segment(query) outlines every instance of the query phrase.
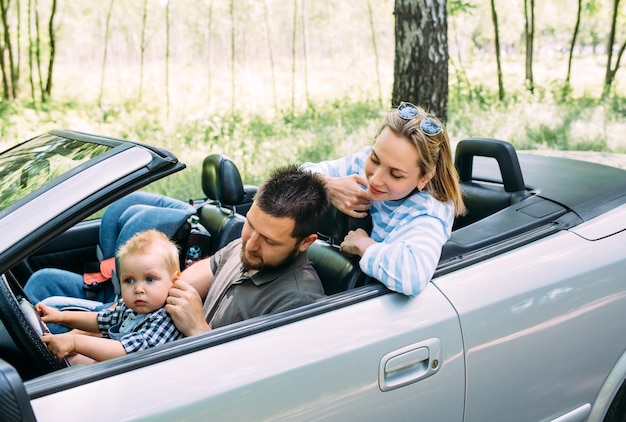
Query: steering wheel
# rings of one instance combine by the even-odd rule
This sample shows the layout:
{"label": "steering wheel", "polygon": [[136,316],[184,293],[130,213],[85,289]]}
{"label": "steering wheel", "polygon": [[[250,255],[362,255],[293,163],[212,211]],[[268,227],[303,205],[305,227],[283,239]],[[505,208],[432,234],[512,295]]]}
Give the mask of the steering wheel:
{"label": "steering wheel", "polygon": [[0,277],[0,318],[6,330],[19,350],[16,359],[6,359],[14,366],[23,378],[28,379],[45,374],[69,366],[65,359],[60,360],[48,350],[47,346],[39,339],[48,330],[31,303],[27,299],[19,283],[11,277],[3,274]]}

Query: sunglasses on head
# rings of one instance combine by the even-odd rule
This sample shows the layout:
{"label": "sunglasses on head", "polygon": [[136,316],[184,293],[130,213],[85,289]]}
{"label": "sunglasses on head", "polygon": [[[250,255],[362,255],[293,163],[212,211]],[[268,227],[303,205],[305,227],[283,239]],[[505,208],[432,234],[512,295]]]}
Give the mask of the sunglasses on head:
{"label": "sunglasses on head", "polygon": [[[420,123],[420,128],[424,134],[430,136],[434,136],[440,134],[443,130],[441,124],[434,119],[430,117],[425,117]],[[398,114],[402,119],[406,120],[410,120],[416,117],[420,114],[420,109],[412,103],[406,102],[402,102],[397,110]]]}

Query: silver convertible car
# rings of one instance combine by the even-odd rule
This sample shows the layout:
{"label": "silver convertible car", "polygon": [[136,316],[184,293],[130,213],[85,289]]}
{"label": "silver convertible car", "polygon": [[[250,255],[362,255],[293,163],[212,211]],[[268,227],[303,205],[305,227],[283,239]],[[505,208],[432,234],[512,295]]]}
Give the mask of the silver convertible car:
{"label": "silver convertible car", "polygon": [[[0,419],[34,421],[191,420],[204,421],[332,420],[337,421],[624,421],[626,411],[626,171],[586,162],[516,152],[508,142],[478,138],[459,141],[455,157],[470,214],[457,220],[431,284],[417,297],[405,297],[360,274],[357,264],[339,253],[336,243],[350,227],[363,223],[331,210],[320,238],[308,253],[322,280],[328,296],[310,305],[249,320],[100,363],[72,366],[56,359],[39,339],[44,328],[23,289],[33,272],[46,267],[81,273],[83,263],[96,260],[102,212],[128,195],[185,168],[170,152],[139,143],[69,131],[51,131],[0,153]],[[212,251],[239,235],[255,187],[243,184],[238,171],[230,159],[214,153],[204,160],[200,184],[206,197],[192,201],[196,213],[209,233]]]}

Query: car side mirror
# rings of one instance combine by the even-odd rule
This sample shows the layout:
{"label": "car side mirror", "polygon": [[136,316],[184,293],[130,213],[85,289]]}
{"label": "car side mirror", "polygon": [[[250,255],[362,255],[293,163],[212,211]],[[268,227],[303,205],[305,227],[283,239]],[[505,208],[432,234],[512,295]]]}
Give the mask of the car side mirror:
{"label": "car side mirror", "polygon": [[3,421],[11,422],[16,421],[35,422],[36,420],[27,394],[23,382],[15,369],[4,360],[0,359],[0,412]]}

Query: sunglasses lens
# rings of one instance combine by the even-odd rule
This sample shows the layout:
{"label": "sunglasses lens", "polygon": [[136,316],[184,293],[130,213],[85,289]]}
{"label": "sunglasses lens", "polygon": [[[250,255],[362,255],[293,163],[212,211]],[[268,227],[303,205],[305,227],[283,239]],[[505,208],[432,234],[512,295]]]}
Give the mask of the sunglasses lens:
{"label": "sunglasses lens", "polygon": [[434,136],[442,132],[442,126],[436,121],[432,118],[428,117],[421,120],[420,127],[425,134],[429,136]]}
{"label": "sunglasses lens", "polygon": [[398,108],[398,114],[402,119],[407,120],[413,119],[419,115],[419,110],[416,106],[412,104],[407,102],[402,102]]}

